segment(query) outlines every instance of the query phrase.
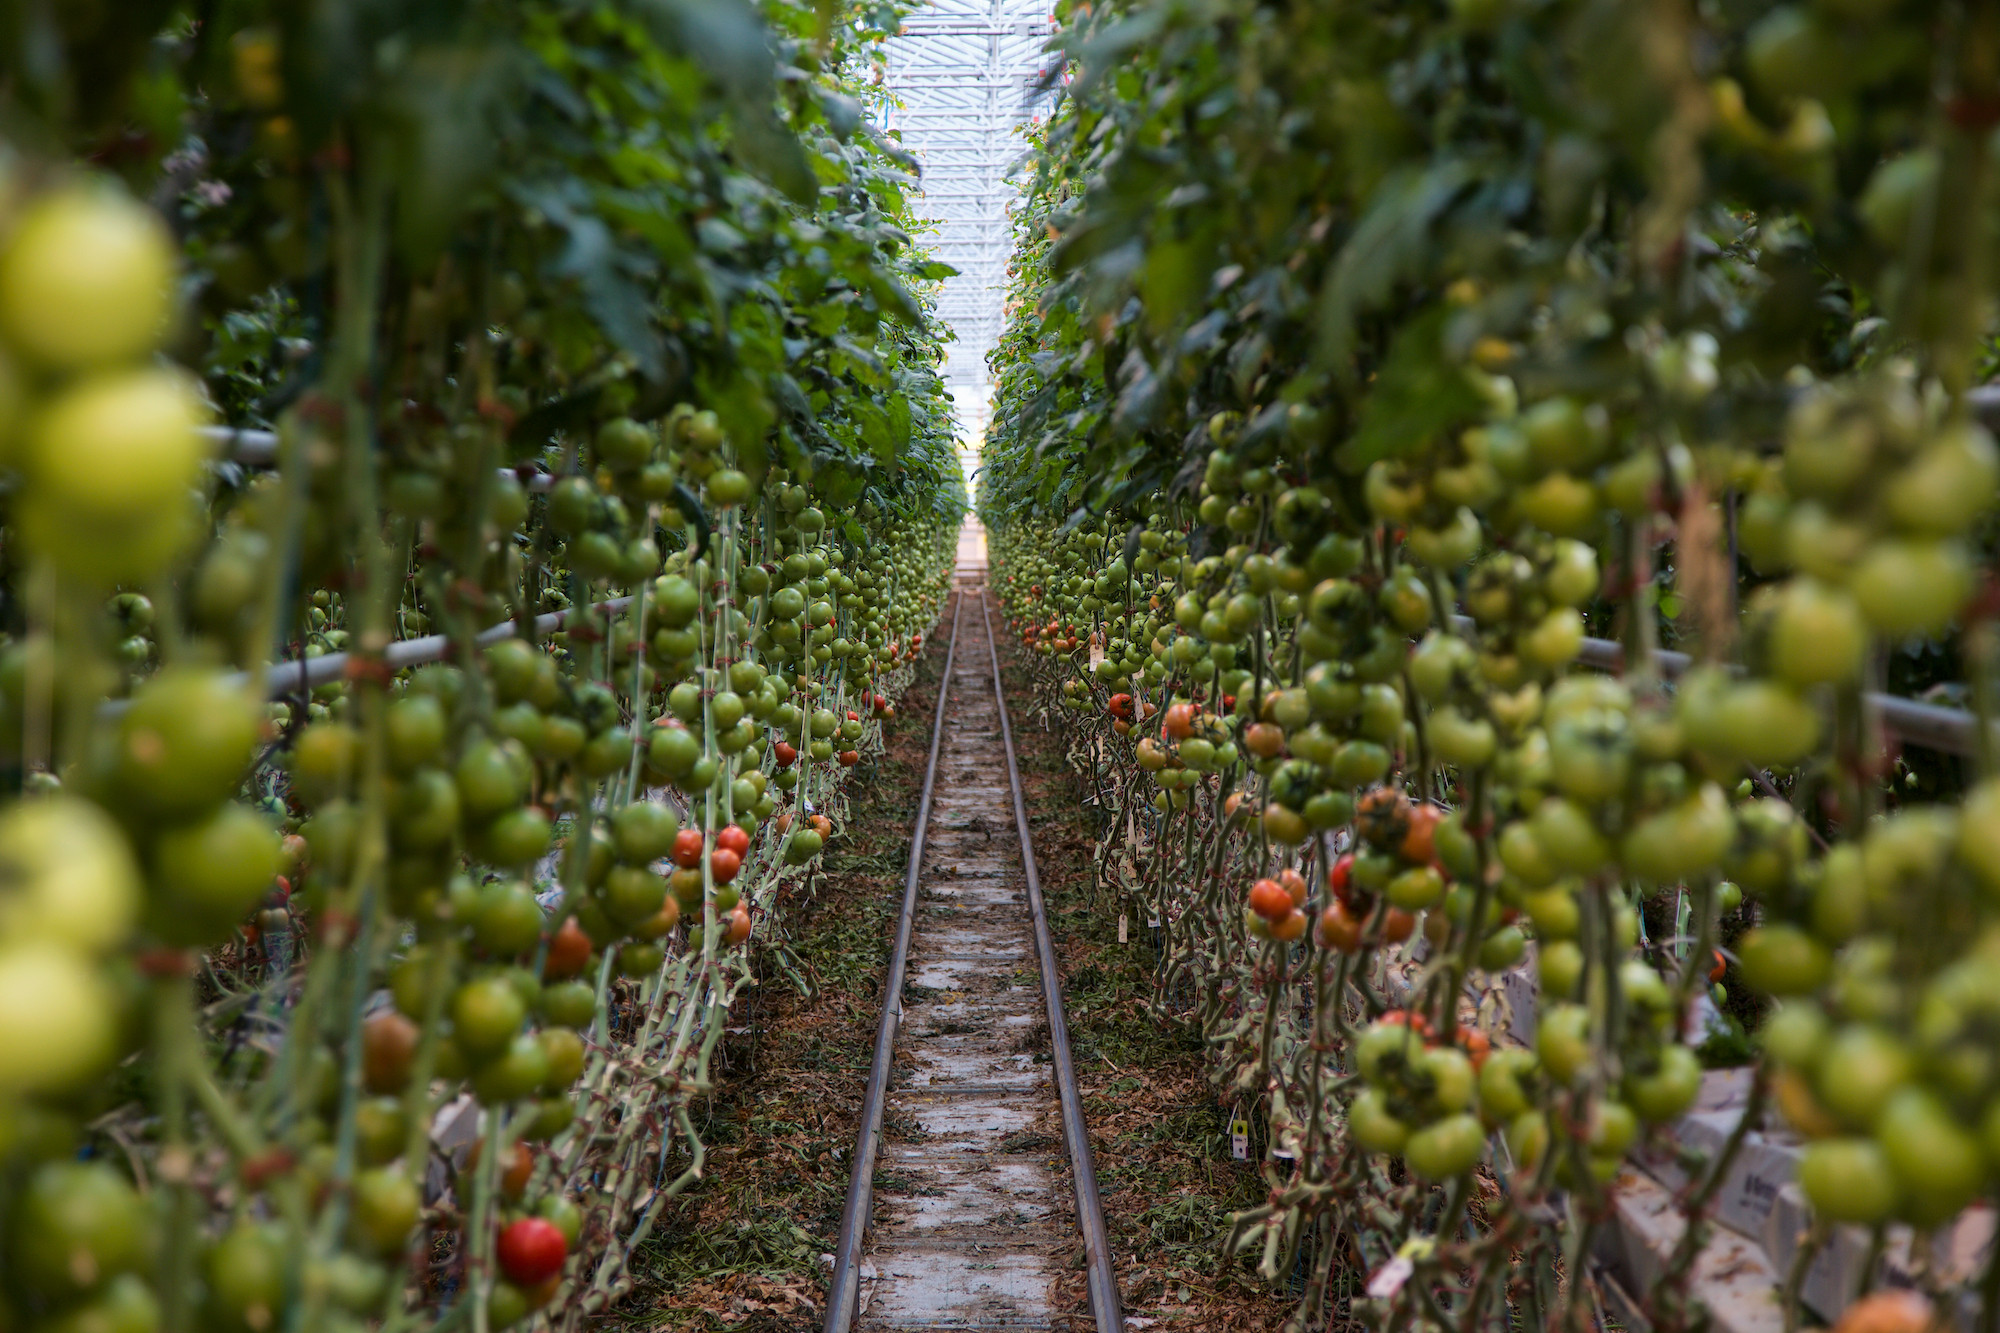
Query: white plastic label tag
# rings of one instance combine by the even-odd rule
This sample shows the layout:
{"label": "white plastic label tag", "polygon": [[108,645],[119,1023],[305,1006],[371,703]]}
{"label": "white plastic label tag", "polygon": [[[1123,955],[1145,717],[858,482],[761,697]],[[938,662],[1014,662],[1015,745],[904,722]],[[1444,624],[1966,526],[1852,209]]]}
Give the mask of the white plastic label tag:
{"label": "white plastic label tag", "polygon": [[1239,1109],[1232,1117],[1230,1124],[1231,1153],[1234,1160],[1247,1161],[1249,1157],[1249,1125]]}
{"label": "white plastic label tag", "polygon": [[1128,943],[1128,917],[1126,913],[1121,913],[1118,920],[1118,943],[1123,944]]}

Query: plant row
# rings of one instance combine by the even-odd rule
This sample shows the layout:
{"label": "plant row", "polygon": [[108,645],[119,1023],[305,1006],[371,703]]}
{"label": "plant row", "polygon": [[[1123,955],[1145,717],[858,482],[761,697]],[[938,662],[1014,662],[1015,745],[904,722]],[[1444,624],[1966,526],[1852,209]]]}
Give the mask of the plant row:
{"label": "plant row", "polygon": [[0,1328],[136,1332],[578,1327],[631,1289],[627,1263],[669,1201],[705,1179],[697,1115],[734,1002],[757,977],[811,975],[786,928],[944,601],[964,496],[927,294],[943,274],[910,240],[913,160],[865,121],[896,11],[774,3],[289,5],[242,0],[217,6],[13,7],[0,75],[0,774]]}
{"label": "plant row", "polygon": [[[1642,1302],[1655,1328],[1705,1320],[1693,1290],[1705,1209],[1750,1130],[1798,1140],[1798,1181],[1815,1219],[1783,1304],[1799,1321],[1799,1275],[1844,1224],[1884,1237],[1945,1229],[1999,1184],[2000,790],[1990,771],[1992,517],[2000,460],[1972,390],[1991,373],[1993,14],[1954,6],[1838,0],[1712,8],[1618,0],[1288,7],[1127,2],[1066,13],[1067,95],[1035,138],[979,498],[1010,623],[1099,795],[1107,900],[1159,923],[1160,1006],[1201,1026],[1223,1106],[1259,1107],[1271,1202],[1239,1217],[1231,1241],[1272,1281],[1303,1279],[1294,1328],[1322,1327],[1332,1307],[1382,1328],[1584,1327],[1602,1316],[1583,1264],[1614,1219],[1615,1177],[1637,1153],[1667,1158],[1712,1066],[1754,1065],[1739,1127],[1683,1194],[1694,1221]],[[1866,700],[1880,690],[1941,695],[1976,717],[1977,754],[1900,753]],[[1991,1276],[1944,1262],[1915,1266],[1931,1310],[1977,1301]],[[1610,639],[1617,672],[1581,665],[1587,638]]]}

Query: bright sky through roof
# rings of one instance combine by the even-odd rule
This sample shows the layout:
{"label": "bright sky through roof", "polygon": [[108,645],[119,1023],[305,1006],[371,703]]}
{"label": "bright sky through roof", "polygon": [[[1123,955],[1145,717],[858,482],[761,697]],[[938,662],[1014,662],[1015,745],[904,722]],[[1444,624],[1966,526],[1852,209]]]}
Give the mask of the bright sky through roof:
{"label": "bright sky through roof", "polygon": [[1007,209],[1018,190],[1007,174],[1025,150],[1016,130],[1031,115],[1045,113],[1050,98],[1034,94],[1050,57],[1042,50],[1054,28],[1048,0],[932,0],[906,18],[901,34],[889,42],[887,85],[904,104],[890,112],[887,122],[921,163],[923,198],[917,203],[918,216],[938,221],[938,234],[930,240],[936,256],[961,271],[944,285],[938,314],[958,338],[949,348],[946,373],[965,441],[976,443],[988,418],[990,390],[984,358],[1002,329],[1005,272],[1012,241]]}

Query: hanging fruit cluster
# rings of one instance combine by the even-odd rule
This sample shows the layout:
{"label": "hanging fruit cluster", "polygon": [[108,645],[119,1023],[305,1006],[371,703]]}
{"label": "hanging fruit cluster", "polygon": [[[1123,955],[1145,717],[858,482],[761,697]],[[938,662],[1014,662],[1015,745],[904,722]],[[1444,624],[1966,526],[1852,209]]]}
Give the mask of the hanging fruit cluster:
{"label": "hanging fruit cluster", "polygon": [[786,904],[846,820],[847,790],[943,607],[965,497],[925,294],[948,270],[909,248],[911,159],[862,120],[862,95],[895,11],[720,5],[305,6],[248,2],[196,18],[144,5],[103,24],[38,4],[8,14],[0,80],[0,775],[0,1329],[506,1328],[533,1313],[573,1330],[631,1289],[626,1264],[667,1202],[704,1179],[695,1105],[756,950],[788,950]]}
{"label": "hanging fruit cluster", "polygon": [[[1991,377],[1993,14],[1938,5],[1459,4],[1393,16],[1344,6],[1182,8],[1136,0],[1067,12],[1068,94],[1038,134],[980,493],[999,588],[1046,703],[1086,736],[1112,810],[1100,859],[1118,901],[1160,921],[1160,1004],[1203,1027],[1224,1104],[1261,1105],[1271,1203],[1239,1217],[1231,1246],[1257,1248],[1273,1282],[1310,1256],[1299,1327],[1324,1323],[1341,1263],[1409,1268],[1345,1308],[1372,1327],[1583,1326],[1576,1267],[1623,1164],[1697,1102],[1708,1066],[1754,1062],[1749,1122],[1770,1099],[1799,1143],[1797,1181],[1820,1222],[1942,1227],[2000,1184],[2000,1072],[1990,1060],[1996,956],[1990,568],[2000,462],[1976,385]],[[1962,704],[1941,750],[1898,750],[1883,695],[1933,689]],[[1656,1327],[1692,1323],[1693,1243],[1644,1300]]]}

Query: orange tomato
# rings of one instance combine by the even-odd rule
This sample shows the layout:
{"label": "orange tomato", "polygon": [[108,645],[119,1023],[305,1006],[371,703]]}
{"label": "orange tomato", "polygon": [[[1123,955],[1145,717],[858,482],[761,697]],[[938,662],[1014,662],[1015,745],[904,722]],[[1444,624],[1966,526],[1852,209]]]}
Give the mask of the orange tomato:
{"label": "orange tomato", "polygon": [[1250,909],[1266,920],[1275,923],[1297,910],[1289,892],[1274,879],[1264,878],[1256,881],[1249,892],[1248,903]]}
{"label": "orange tomato", "polygon": [[1363,923],[1349,913],[1342,903],[1335,901],[1327,906],[1320,915],[1316,939],[1322,948],[1346,954],[1356,953],[1362,945]]}

